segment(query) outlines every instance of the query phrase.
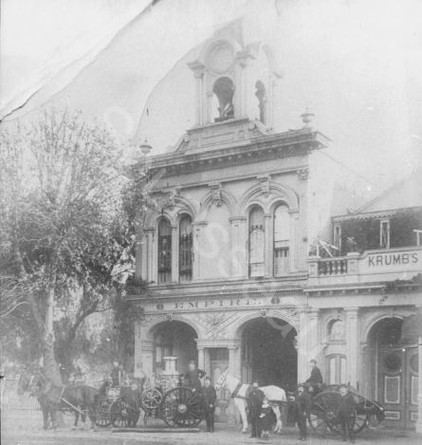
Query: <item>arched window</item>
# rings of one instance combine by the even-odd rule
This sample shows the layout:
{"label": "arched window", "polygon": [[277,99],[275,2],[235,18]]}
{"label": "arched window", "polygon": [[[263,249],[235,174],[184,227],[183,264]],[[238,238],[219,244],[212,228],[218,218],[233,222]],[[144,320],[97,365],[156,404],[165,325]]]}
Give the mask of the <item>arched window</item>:
{"label": "arched window", "polygon": [[274,245],[273,252],[274,276],[282,276],[289,273],[289,250],[290,228],[290,216],[288,212],[288,207],[283,204],[276,207],[274,211]]}
{"label": "arched window", "polygon": [[179,232],[179,282],[186,282],[191,281],[192,277],[192,253],[193,249],[192,238],[192,221],[191,217],[186,215],[182,217],[180,221]]}
{"label": "arched window", "polygon": [[264,222],[264,212],[262,208],[256,205],[251,211],[249,215],[249,275],[253,277],[264,276],[264,241],[265,237]]}
{"label": "arched window", "polygon": [[172,281],[171,280],[171,226],[169,221],[165,218],[161,218],[158,227],[158,283],[164,283]]}
{"label": "arched window", "polygon": [[346,356],[342,354],[334,354],[327,357],[326,377],[326,381],[329,385],[334,384],[345,384],[347,379],[346,376],[346,371],[347,363]]}
{"label": "arched window", "polygon": [[218,100],[218,111],[219,117],[215,119],[216,122],[223,121],[230,118],[234,118],[234,110],[233,99],[235,88],[233,82],[230,78],[226,77],[221,77],[214,82],[213,90]]}

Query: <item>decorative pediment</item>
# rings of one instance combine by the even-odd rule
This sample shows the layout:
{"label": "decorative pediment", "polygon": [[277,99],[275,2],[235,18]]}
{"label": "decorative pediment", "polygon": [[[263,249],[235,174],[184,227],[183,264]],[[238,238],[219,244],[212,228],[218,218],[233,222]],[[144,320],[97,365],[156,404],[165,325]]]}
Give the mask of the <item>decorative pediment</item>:
{"label": "decorative pediment", "polygon": [[176,151],[186,153],[197,153],[225,148],[232,146],[236,146],[249,144],[255,138],[272,133],[272,132],[258,121],[245,118],[228,121],[215,123],[198,128],[188,130],[177,146]]}

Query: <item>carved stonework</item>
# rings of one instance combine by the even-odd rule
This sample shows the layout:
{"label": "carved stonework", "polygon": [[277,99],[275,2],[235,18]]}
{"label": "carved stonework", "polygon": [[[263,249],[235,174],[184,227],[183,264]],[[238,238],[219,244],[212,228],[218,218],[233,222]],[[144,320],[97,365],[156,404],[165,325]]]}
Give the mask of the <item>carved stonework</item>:
{"label": "carved stonework", "polygon": [[345,330],[344,321],[340,319],[336,320],[334,320],[331,324],[329,331],[329,339],[332,341],[336,341],[343,340],[345,336]]}
{"label": "carved stonework", "polygon": [[297,170],[297,174],[299,179],[302,180],[307,180],[309,176],[309,170],[308,168],[305,168]]}
{"label": "carved stonework", "polygon": [[233,317],[236,317],[236,314],[232,313],[224,312],[218,312],[216,313],[211,313],[201,314],[199,317],[199,322],[203,327],[203,339],[213,340],[218,339],[222,339],[227,338],[227,329],[229,324],[233,321]]}
{"label": "carved stonework", "polygon": [[212,191],[212,195],[211,197],[212,203],[216,205],[217,207],[221,207],[223,203],[222,187],[221,183],[211,183],[210,186]]}
{"label": "carved stonework", "polygon": [[269,197],[268,196],[270,193],[270,182],[271,178],[270,175],[265,175],[267,176],[262,176],[258,177],[258,180],[260,184],[261,190],[261,191],[265,197]]}

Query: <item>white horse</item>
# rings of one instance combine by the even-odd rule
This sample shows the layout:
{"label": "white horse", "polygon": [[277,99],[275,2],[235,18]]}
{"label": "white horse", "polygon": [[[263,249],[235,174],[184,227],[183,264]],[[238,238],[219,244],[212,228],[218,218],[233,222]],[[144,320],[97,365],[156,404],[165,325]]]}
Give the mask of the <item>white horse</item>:
{"label": "white horse", "polygon": [[[215,384],[215,389],[218,390],[221,388],[227,388],[233,396],[234,403],[241,417],[243,425],[242,433],[246,433],[248,428],[248,422],[246,413],[247,403],[247,392],[250,386],[249,384],[242,384],[241,381],[229,373],[229,369],[228,369],[222,373]],[[282,426],[282,417],[280,407],[280,402],[287,402],[287,398],[284,389],[273,385],[258,388],[262,390],[265,396],[269,401],[269,403],[276,417],[277,421],[274,431],[275,432],[281,433]]]}

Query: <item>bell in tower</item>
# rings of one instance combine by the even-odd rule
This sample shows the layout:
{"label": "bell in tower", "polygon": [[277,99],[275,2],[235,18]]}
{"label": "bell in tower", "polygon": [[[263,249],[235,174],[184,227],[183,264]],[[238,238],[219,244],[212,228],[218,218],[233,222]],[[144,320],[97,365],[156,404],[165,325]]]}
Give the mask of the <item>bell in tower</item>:
{"label": "bell in tower", "polygon": [[256,120],[268,127],[272,127],[274,103],[274,91],[277,79],[281,77],[275,68],[273,58],[268,47],[259,43],[244,44],[238,28],[232,31],[229,27],[205,44],[196,60],[188,64],[189,68],[193,71],[196,82],[196,126],[202,126],[217,122],[222,122],[232,119],[248,118]]}

